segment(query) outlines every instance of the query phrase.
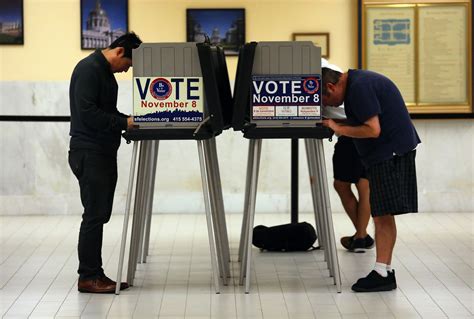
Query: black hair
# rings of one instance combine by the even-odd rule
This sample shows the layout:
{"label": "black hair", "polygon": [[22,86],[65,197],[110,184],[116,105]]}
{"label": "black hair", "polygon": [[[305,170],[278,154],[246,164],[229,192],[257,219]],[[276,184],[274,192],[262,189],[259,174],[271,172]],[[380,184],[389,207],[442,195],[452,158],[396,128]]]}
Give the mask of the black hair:
{"label": "black hair", "polygon": [[138,48],[139,46],[142,42],[138,36],[133,32],[131,32],[123,35],[119,37],[109,45],[109,49],[113,49],[119,47],[123,47],[125,51],[123,56],[131,59],[132,57],[132,50]]}
{"label": "black hair", "polygon": [[342,74],[342,73],[329,68],[323,67],[322,70],[322,84],[323,82],[322,89],[322,95],[326,95],[327,94],[327,90],[326,85],[328,83],[336,84],[339,80]]}

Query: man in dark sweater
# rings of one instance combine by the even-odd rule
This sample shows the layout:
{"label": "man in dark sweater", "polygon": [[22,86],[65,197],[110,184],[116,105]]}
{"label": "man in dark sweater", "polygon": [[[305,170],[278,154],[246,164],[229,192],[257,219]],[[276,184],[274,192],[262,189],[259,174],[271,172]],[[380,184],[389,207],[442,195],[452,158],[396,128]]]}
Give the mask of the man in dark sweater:
{"label": "man in dark sweater", "polygon": [[395,215],[413,212],[417,212],[417,191],[415,161],[416,147],[421,142],[412,123],[403,99],[395,84],[384,76],[373,72],[362,70],[350,70],[344,74],[327,68],[322,69],[323,76],[322,101],[324,106],[337,106],[344,102],[348,125],[341,125],[332,120],[324,120],[323,124],[332,129],[336,134],[354,138],[354,143],[364,165],[367,169],[370,188],[370,205],[375,227],[376,261],[374,269],[367,277],[359,279],[352,287],[355,292],[388,291],[396,288],[395,272],[391,268],[392,254],[396,239],[396,232]]}
{"label": "man in dark sweater", "polygon": [[[128,33],[115,40],[108,48],[96,51],[79,62],[72,73],[69,91],[71,116],[69,162],[72,171],[79,181],[81,202],[84,208],[78,240],[79,272],[78,290],[82,292],[97,293],[110,293],[115,291],[116,283],[105,275],[102,266],[101,252],[103,233],[103,225],[109,221],[111,215],[114,195],[117,179],[117,151],[120,144],[122,130],[133,128],[133,118],[117,111],[117,101],[118,87],[114,74],[118,72],[126,72],[132,65],[132,49],[136,48],[141,44],[141,40],[133,33]],[[121,283],[121,289],[129,288],[127,283]]]}

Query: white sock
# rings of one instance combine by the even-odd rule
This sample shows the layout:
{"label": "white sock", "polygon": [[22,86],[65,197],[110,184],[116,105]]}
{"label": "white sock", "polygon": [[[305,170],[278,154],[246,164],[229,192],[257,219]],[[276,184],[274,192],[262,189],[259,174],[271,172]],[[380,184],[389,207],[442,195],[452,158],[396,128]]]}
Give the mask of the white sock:
{"label": "white sock", "polygon": [[383,277],[387,277],[388,276],[387,271],[387,265],[383,263],[376,262],[375,265],[374,270],[378,273]]}
{"label": "white sock", "polygon": [[387,265],[386,268],[387,272],[391,272],[392,270],[392,269],[391,265]]}

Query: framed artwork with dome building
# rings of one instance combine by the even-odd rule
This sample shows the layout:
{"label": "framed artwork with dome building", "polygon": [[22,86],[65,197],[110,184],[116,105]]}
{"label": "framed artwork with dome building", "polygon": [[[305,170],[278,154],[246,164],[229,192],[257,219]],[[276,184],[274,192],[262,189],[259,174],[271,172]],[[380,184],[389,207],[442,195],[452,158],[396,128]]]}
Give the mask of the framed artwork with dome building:
{"label": "framed artwork with dome building", "polygon": [[187,42],[204,42],[208,37],[211,44],[222,46],[226,55],[238,55],[239,49],[245,42],[245,9],[241,8],[235,8],[231,9],[225,8],[219,9],[215,8],[211,9],[187,9],[186,15]]}
{"label": "framed artwork with dome building", "polygon": [[115,39],[128,32],[128,0],[80,0],[81,22],[81,49],[96,49],[104,48],[111,44]]}

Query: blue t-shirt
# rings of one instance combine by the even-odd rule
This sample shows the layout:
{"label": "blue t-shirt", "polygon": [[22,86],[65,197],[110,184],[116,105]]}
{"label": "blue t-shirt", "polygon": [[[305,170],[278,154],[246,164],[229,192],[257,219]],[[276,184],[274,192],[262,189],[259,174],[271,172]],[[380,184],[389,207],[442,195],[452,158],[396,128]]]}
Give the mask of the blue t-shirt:
{"label": "blue t-shirt", "polygon": [[378,115],[381,129],[381,132],[378,138],[354,138],[354,142],[357,149],[365,166],[369,167],[375,164],[392,158],[394,153],[400,155],[404,154],[414,149],[421,142],[414,126],[412,123],[404,101],[398,89],[392,81],[383,75],[374,72],[363,70],[349,70],[344,101],[346,114],[349,124],[356,126],[361,125],[374,116]]}

